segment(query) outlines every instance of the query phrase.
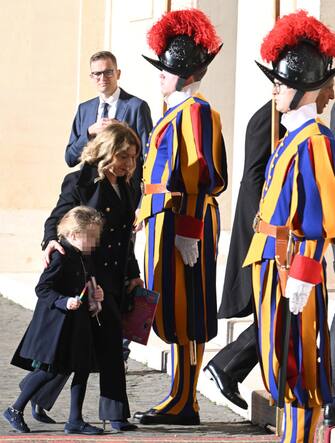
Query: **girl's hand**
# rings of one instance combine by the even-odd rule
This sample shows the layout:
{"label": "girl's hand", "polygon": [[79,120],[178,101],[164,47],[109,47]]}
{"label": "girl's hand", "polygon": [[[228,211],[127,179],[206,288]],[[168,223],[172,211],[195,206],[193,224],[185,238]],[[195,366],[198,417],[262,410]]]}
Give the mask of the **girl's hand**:
{"label": "girl's hand", "polygon": [[68,310],[78,310],[82,303],[79,298],[79,296],[76,297],[69,297],[67,301],[67,305],[66,306]]}
{"label": "girl's hand", "polygon": [[93,297],[95,301],[102,302],[104,299],[104,292],[102,288],[98,285],[97,285],[96,289],[95,287],[94,295]]}

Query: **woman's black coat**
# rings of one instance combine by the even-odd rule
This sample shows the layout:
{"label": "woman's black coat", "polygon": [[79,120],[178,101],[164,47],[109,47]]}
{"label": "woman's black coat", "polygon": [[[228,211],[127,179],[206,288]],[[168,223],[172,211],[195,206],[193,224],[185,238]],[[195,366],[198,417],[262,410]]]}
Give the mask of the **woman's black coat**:
{"label": "woman's black coat", "polygon": [[[32,361],[35,360],[46,365],[46,369],[51,365],[50,369],[57,373],[70,373],[77,370],[85,370],[89,371],[95,369],[91,318],[88,309],[87,296],[83,298],[83,303],[78,310],[70,311],[66,309],[66,302],[68,297],[73,297],[80,294],[90,274],[88,259],[68,243],[64,241],[62,245],[65,250],[65,256],[56,251],[52,254],[50,264],[43,272],[36,287],[37,302],[33,317],[21,342],[13,357],[12,364],[32,371]],[[63,306],[59,309],[54,302],[63,300]]]}
{"label": "woman's black coat", "polygon": [[45,231],[42,245],[46,246],[49,241],[57,238],[57,225],[61,217],[69,210],[78,205],[85,205],[96,209],[104,215],[105,221],[103,232],[97,250],[92,254],[92,258],[96,272],[97,281],[105,291],[105,299],[104,303],[108,303],[108,294],[112,294],[119,305],[123,296],[125,279],[135,278],[139,276],[139,268],[133,252],[133,244],[131,237],[135,210],[131,188],[122,178],[118,180],[119,188],[121,195],[120,199],[107,179],[95,181],[98,176],[96,167],[85,163],[81,170],[68,174],[64,179],[59,199],[55,208],[45,223]]}
{"label": "woman's black coat", "polygon": [[[245,158],[244,169],[239,191],[229,250],[222,299],[217,318],[243,317],[252,313],[252,284],[250,267],[241,268],[248,250],[253,234],[252,223],[257,212],[264,182],[265,169],[271,153],[271,100],[257,111],[249,121],[246,132],[245,147]],[[281,139],[285,133],[285,128],[280,124],[279,135]]]}

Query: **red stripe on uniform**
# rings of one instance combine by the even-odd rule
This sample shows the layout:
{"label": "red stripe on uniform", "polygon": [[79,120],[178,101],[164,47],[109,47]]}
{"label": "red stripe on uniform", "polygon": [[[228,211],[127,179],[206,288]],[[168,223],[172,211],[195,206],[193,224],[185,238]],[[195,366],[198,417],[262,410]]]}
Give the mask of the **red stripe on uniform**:
{"label": "red stripe on uniform", "polygon": [[176,234],[187,237],[195,238],[200,239],[203,237],[203,225],[204,225],[203,221],[191,216],[183,215],[176,215]]}
{"label": "red stripe on uniform", "polygon": [[203,154],[202,137],[202,133],[201,110],[201,105],[198,103],[193,103],[190,108],[190,113],[192,124],[195,145],[197,153],[198,158],[199,170],[199,183],[203,184],[209,182],[209,176],[206,161]]}
{"label": "red stripe on uniform", "polygon": [[319,261],[300,255],[295,255],[289,273],[290,276],[299,280],[310,283],[314,284],[318,284],[322,282],[321,273],[322,269],[321,264]]}

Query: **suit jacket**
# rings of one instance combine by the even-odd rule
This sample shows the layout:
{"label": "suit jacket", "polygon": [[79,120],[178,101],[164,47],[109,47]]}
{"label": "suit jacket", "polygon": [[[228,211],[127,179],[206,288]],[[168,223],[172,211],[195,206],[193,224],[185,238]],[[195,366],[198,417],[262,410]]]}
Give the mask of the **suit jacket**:
{"label": "suit jacket", "polygon": [[[253,235],[252,222],[257,212],[263,185],[266,165],[271,154],[271,100],[257,111],[251,118],[247,126],[245,142],[245,158],[244,169],[237,202],[227,263],[222,299],[218,314],[219,318],[243,317],[252,313],[252,287],[251,268],[242,268],[242,264],[248,250]],[[280,124],[279,137],[283,137],[286,129]]]}
{"label": "suit jacket", "polygon": [[[140,196],[140,184],[142,176],[143,152],[148,140],[149,134],[152,129],[152,122],[150,109],[147,103],[135,96],[129,94],[122,89],[117,103],[115,119],[128,124],[138,135],[141,141],[142,147],[142,152],[139,158],[136,170],[132,179],[133,186],[136,193],[136,206]],[[73,122],[69,143],[66,148],[65,157],[66,163],[71,167],[77,165],[82,151],[89,141],[88,128],[96,122],[99,104],[99,97],[97,97],[80,104]]]}

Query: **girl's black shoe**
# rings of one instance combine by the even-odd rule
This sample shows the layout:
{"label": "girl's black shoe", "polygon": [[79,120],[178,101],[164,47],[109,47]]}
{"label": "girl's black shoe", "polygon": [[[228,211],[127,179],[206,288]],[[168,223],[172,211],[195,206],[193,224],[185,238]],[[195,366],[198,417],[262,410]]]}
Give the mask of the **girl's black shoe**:
{"label": "girl's black shoe", "polygon": [[4,411],[3,416],[9,423],[11,425],[13,429],[21,433],[29,433],[30,431],[29,427],[27,425],[24,420],[23,416],[23,412],[17,410],[12,407],[9,407]]}

